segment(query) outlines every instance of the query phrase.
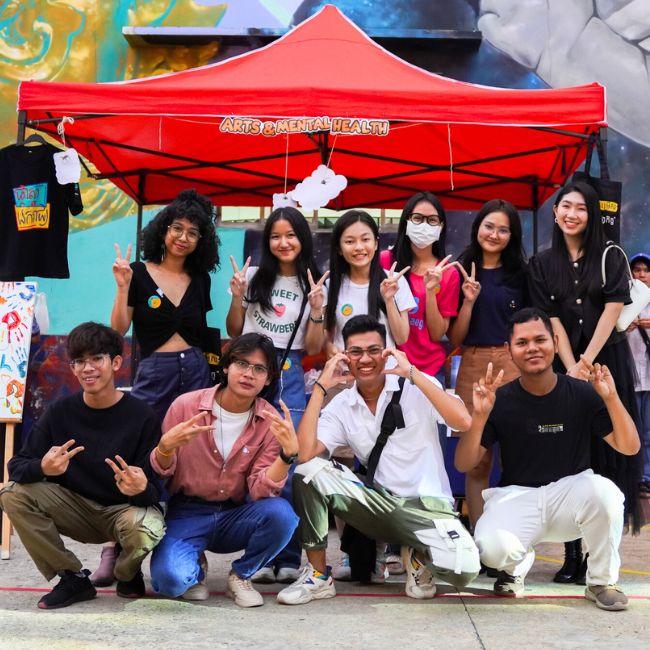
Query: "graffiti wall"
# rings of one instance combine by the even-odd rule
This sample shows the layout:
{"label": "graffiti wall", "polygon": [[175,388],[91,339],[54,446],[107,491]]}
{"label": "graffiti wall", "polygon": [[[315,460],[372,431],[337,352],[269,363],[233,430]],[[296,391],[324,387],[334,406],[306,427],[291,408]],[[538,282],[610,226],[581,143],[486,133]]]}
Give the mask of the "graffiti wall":
{"label": "graffiti wall", "polygon": [[27,370],[32,330],[32,323],[36,298],[36,283],[0,283],[0,421],[20,420],[23,411]]}

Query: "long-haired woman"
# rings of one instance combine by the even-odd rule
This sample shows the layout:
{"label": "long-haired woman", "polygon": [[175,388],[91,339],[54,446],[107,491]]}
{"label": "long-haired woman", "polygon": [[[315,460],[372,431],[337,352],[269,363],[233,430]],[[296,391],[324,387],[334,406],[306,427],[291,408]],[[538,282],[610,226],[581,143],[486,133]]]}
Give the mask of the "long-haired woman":
{"label": "long-haired woman", "polygon": [[[494,373],[504,370],[503,383],[519,377],[519,372],[505,351],[504,344],[507,340],[507,324],[510,317],[528,304],[525,270],[526,258],[522,242],[522,227],[517,209],[509,202],[496,199],[487,202],[478,212],[472,224],[469,244],[460,257],[458,266],[464,278],[458,315],[449,328],[448,337],[453,346],[465,345],[457,377],[456,392],[464,401],[468,410],[472,412],[472,385],[480,377],[484,377],[489,363],[493,364]],[[466,496],[471,527],[474,527],[483,510],[482,491],[488,487],[494,456],[491,450],[484,455],[480,464],[466,475]]]}
{"label": "long-haired woman", "polygon": [[[251,332],[267,335],[272,339],[279,363],[291,343],[274,395],[268,397],[278,411],[280,398],[290,410],[293,426],[297,428],[306,407],[306,399],[303,370],[301,364],[303,350],[312,356],[320,353],[324,342],[324,320],[323,309],[327,302],[324,284],[327,274],[322,276],[314,260],[312,233],[304,216],[295,208],[285,207],[274,210],[268,218],[263,231],[259,267],[250,267],[250,257],[240,271],[231,255],[234,273],[230,283],[231,303],[226,322],[227,333],[232,337]],[[276,558],[272,564],[262,568],[252,578],[253,582],[271,583],[276,581],[290,584],[296,579],[301,562],[301,552],[296,534],[287,546]],[[292,503],[291,480],[288,480],[281,495]]]}
{"label": "long-haired woman", "polygon": [[[633,361],[624,332],[617,331],[615,325],[625,303],[630,301],[628,266],[624,255],[616,248],[607,252],[605,268],[606,281],[603,285],[601,265],[607,243],[602,224],[599,197],[590,185],[578,182],[565,185],[558,194],[553,207],[555,218],[551,247],[532,258],[528,271],[532,303],[551,317],[554,330],[559,339],[559,361],[556,356],[556,369],[582,380],[581,370],[586,369],[581,354],[591,363],[599,363],[607,366],[615,382],[618,394],[634,421],[639,422],[635,395]],[[642,522],[638,493],[639,464],[637,457],[624,456],[602,441],[593,440],[591,451],[592,469],[615,482],[624,494],[626,525],[638,532]],[[583,578],[584,567],[580,572],[573,569],[583,561],[580,540],[566,543],[565,565],[556,576],[557,581],[570,582]]]}

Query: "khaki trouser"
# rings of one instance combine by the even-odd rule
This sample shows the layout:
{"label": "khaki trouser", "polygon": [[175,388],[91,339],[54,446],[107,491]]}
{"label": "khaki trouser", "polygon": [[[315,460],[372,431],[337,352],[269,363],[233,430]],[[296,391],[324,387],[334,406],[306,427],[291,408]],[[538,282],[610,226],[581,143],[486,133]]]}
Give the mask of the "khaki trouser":
{"label": "khaki trouser", "polygon": [[297,466],[293,480],[293,506],[300,519],[298,530],[301,547],[307,550],[323,550],[327,548],[328,512],[331,512],[370,538],[412,547],[424,554],[428,570],[437,578],[458,587],[466,586],[479,574],[480,566],[478,550],[469,534],[461,524],[456,513],[448,502],[432,497],[403,498],[394,496],[384,489],[367,489],[347,467],[316,458]]}
{"label": "khaki trouser", "polygon": [[129,581],[135,577],[144,559],[164,536],[165,528],[163,514],[155,507],[137,507],[126,504],[104,506],[56,484],[44,481],[36,483],[24,484],[9,481],[0,492],[0,504],[8,516],[26,549],[45,579],[50,580],[63,570],[78,572],[82,569],[82,564],[74,554],[65,548],[61,534],[83,543],[100,544],[110,541],[119,542],[122,548],[115,565],[115,577],[121,581]]}

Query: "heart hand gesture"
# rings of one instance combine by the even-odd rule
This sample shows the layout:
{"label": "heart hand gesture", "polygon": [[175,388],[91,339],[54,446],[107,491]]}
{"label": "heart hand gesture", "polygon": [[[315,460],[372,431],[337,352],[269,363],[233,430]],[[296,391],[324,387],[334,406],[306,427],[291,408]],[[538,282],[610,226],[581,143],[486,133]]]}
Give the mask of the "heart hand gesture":
{"label": "heart hand gesture", "polygon": [[410,268],[410,266],[405,267],[403,270],[396,274],[395,273],[397,262],[394,262],[390,270],[388,277],[384,279],[380,286],[381,295],[386,303],[395,296],[399,288],[399,280]]}
{"label": "heart hand gesture", "polygon": [[247,287],[246,273],[249,267],[251,260],[249,256],[240,272],[232,254],[230,257],[234,272],[233,276],[230,281],[230,289],[234,298],[242,299],[246,293]]}
{"label": "heart hand gesture", "polygon": [[130,243],[127,248],[126,257],[122,258],[121,250],[117,242],[115,245],[117,256],[112,268],[118,288],[124,288],[129,287],[133,275],[133,271],[129,264],[132,248]]}

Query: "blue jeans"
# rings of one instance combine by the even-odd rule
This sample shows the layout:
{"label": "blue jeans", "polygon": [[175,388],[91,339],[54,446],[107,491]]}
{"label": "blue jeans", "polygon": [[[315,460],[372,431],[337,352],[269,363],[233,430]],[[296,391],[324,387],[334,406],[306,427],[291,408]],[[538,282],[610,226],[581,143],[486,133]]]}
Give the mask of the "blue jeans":
{"label": "blue jeans", "polygon": [[151,558],[151,581],[154,592],[176,598],[205,577],[198,563],[199,556],[205,551],[227,554],[245,550],[244,555],[233,562],[232,569],[239,577],[247,579],[274,557],[286,545],[298,524],[298,518],[286,500],[278,498],[269,498],[237,506],[229,502],[196,502],[201,500],[181,495],[172,497],[166,519],[167,531],[161,542],[155,548]]}
{"label": "blue jeans", "polygon": [[642,473],[641,480],[650,482],[650,391],[637,391],[636,394],[641,424],[639,432],[642,450]]}

